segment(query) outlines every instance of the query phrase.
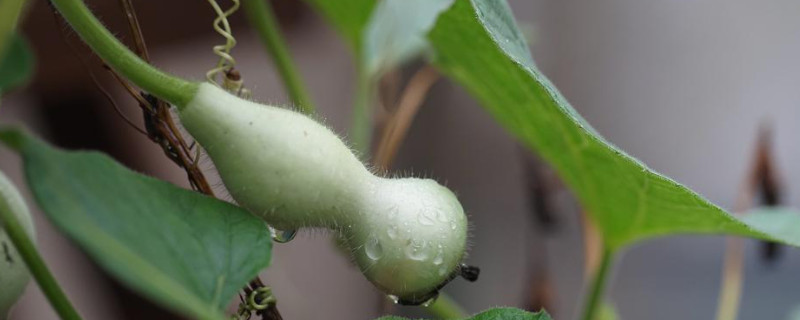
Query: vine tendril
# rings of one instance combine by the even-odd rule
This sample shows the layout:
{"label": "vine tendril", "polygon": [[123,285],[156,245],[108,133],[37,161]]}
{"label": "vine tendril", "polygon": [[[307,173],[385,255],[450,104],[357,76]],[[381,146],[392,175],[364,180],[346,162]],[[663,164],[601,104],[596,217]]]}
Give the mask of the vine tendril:
{"label": "vine tendril", "polygon": [[240,0],[231,0],[233,4],[231,7],[224,11],[215,0],[207,0],[217,15],[213,22],[213,29],[226,40],[224,44],[217,45],[213,47],[213,51],[219,58],[217,65],[206,73],[206,77],[209,82],[219,86],[221,85],[216,81],[219,74],[223,75],[221,87],[230,92],[242,97],[249,98],[250,94],[249,90],[245,89],[241,77],[235,69],[236,61],[230,52],[236,46],[237,42],[232,32],[228,18],[240,8]]}

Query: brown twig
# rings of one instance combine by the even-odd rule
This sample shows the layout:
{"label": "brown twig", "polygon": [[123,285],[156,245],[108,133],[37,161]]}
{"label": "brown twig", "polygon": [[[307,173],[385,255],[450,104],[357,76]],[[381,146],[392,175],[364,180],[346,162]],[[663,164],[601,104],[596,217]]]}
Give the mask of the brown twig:
{"label": "brown twig", "polygon": [[425,98],[429,90],[439,78],[438,74],[433,68],[426,66],[415,73],[404,90],[395,113],[391,117],[383,131],[374,162],[375,167],[381,170],[386,170],[390,167],[399,148],[406,135],[408,130]]}

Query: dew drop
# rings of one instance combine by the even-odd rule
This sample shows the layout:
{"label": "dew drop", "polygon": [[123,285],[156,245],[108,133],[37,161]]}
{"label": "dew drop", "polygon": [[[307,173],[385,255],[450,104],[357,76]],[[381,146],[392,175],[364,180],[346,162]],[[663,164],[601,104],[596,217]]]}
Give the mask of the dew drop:
{"label": "dew drop", "polygon": [[450,226],[451,230],[456,230],[457,228],[457,223],[454,221],[450,221]]}
{"label": "dew drop", "polygon": [[409,241],[405,249],[405,252],[408,258],[418,261],[423,261],[428,258],[427,243],[425,242],[420,242],[413,240]]}
{"label": "dew drop", "polygon": [[395,304],[398,304],[399,302],[399,297],[394,295],[390,295],[392,294],[388,295],[387,294],[387,298]]}
{"label": "dew drop", "polygon": [[436,211],[436,215],[437,219],[441,222],[448,222],[447,216],[442,211],[437,209]]}
{"label": "dew drop", "polygon": [[424,210],[418,214],[418,220],[421,225],[424,225],[429,226],[434,224],[434,220],[432,216],[433,215],[430,211]]}
{"label": "dew drop", "polygon": [[391,220],[393,220],[398,216],[399,212],[399,207],[395,205],[395,206],[390,207],[387,212],[387,218]]}
{"label": "dew drop", "polygon": [[446,266],[442,265],[438,270],[438,274],[441,276],[445,275],[447,271],[447,270]]}
{"label": "dew drop", "polygon": [[286,243],[294,239],[297,233],[297,230],[280,230],[270,227],[271,236],[273,240],[274,241],[280,243]]}
{"label": "dew drop", "polygon": [[384,254],[382,246],[378,238],[372,235],[367,241],[365,245],[365,251],[367,256],[371,259],[376,261],[382,258]]}
{"label": "dew drop", "polygon": [[443,262],[444,257],[444,253],[442,248],[441,245],[440,245],[437,253],[433,260],[433,264],[436,265],[441,265]]}
{"label": "dew drop", "polygon": [[420,305],[423,307],[430,307],[437,299],[439,295],[438,293],[437,293]]}
{"label": "dew drop", "polygon": [[387,230],[387,235],[388,235],[390,239],[394,239],[398,236],[399,232],[398,227],[392,223]]}

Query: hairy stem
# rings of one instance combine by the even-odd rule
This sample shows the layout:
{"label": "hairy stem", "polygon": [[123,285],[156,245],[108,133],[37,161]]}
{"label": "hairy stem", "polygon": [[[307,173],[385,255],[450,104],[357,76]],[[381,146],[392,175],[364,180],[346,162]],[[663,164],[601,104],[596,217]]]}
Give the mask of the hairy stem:
{"label": "hairy stem", "polygon": [[97,54],[115,70],[143,89],[181,108],[190,102],[196,93],[198,84],[167,74],[148,64],[131,51],[110,33],[85,5],[82,0],[52,0],[52,2],[64,18],[89,46]]}
{"label": "hairy stem", "polygon": [[440,320],[461,319],[466,317],[466,313],[461,306],[445,293],[440,293],[439,296],[435,302],[426,308],[426,311],[436,318]]}
{"label": "hairy stem", "polygon": [[270,54],[288,92],[291,99],[295,104],[303,113],[310,114],[314,113],[315,108],[302,79],[291,57],[286,42],[280,33],[276,18],[271,7],[267,2],[269,0],[243,0],[242,4],[245,10],[246,15],[250,23],[257,31],[269,54]]}
{"label": "hairy stem", "polygon": [[597,316],[597,312],[601,301],[604,295],[605,288],[608,281],[610,267],[613,259],[613,253],[608,249],[604,247],[598,268],[594,274],[594,277],[591,284],[588,299],[585,303],[581,320],[595,320]]}
{"label": "hairy stem", "polygon": [[81,318],[74,308],[65,294],[47,267],[32,241],[27,235],[16,216],[11,210],[9,203],[0,196],[0,220],[11,241],[17,250],[41,289],[61,319],[70,320],[80,320]]}

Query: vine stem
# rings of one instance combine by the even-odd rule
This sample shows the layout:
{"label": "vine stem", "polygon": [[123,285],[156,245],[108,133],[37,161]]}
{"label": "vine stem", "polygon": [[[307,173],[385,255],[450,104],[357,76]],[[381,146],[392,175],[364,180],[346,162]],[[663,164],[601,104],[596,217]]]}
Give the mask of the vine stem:
{"label": "vine stem", "polygon": [[257,31],[262,41],[273,60],[276,67],[289,94],[290,98],[303,113],[310,114],[314,113],[315,108],[302,79],[291,57],[285,40],[280,33],[274,12],[266,0],[243,0],[242,4],[249,22]]}
{"label": "vine stem", "polygon": [[466,317],[466,313],[461,306],[445,293],[440,293],[439,296],[434,303],[427,307],[426,311],[435,317],[440,320],[461,319]]}
{"label": "vine stem", "polygon": [[[351,123],[350,134],[350,139],[354,148],[362,159],[368,158],[370,153],[371,138],[372,132],[370,107],[372,98],[373,88],[373,82],[365,67],[359,62],[359,66],[357,69],[356,90]],[[358,57],[356,61],[362,61]]]}
{"label": "vine stem", "polygon": [[609,273],[613,259],[613,252],[607,248],[604,248],[601,257],[600,262],[596,271],[589,290],[588,300],[586,300],[583,311],[582,320],[595,320],[597,315],[598,308],[601,300],[604,295],[606,285],[608,281]]}
{"label": "vine stem", "polygon": [[0,219],[7,234],[41,289],[61,319],[70,320],[81,320],[80,316],[76,311],[63,291],[47,267],[32,241],[27,235],[15,214],[11,212],[10,206],[5,199],[0,198]]}
{"label": "vine stem", "polygon": [[81,0],[52,0],[52,2],[64,18],[80,36],[92,49],[97,54],[115,70],[143,89],[181,108],[187,104],[194,98],[199,84],[192,82],[167,74],[145,62],[113,36],[91,12]]}

